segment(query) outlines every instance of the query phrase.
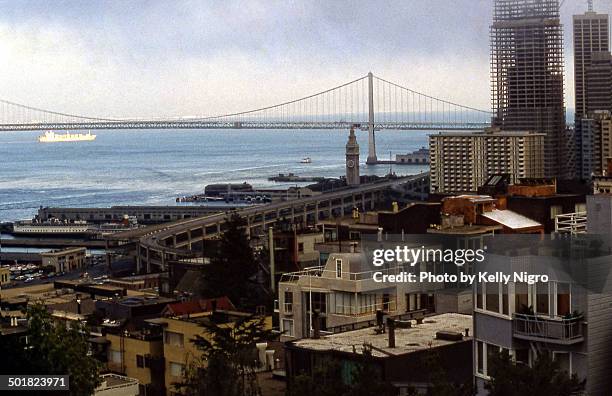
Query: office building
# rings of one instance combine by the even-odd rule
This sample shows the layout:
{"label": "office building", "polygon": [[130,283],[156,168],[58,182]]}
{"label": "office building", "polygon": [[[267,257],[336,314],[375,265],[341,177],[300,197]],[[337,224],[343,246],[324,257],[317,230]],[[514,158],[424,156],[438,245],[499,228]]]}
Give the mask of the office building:
{"label": "office building", "polygon": [[430,158],[431,162],[430,193],[437,193],[475,192],[493,174],[508,173],[512,182],[525,177],[536,178],[543,177],[544,172],[545,134],[507,131],[503,132],[490,130],[485,132],[468,134],[442,133],[430,136]]}
{"label": "office building", "polygon": [[612,114],[608,111],[594,111],[580,119],[576,120],[576,132],[580,137],[580,176],[584,179],[591,179],[593,175],[603,175],[606,170],[607,158],[612,158]]}
{"label": "office building", "polygon": [[[587,75],[590,68],[594,66],[598,69],[597,63],[601,62],[601,54],[609,53],[610,49],[609,44],[609,22],[608,15],[604,14],[599,14],[592,11],[589,11],[581,15],[573,15],[574,67],[575,89],[575,119],[577,120],[588,114],[589,110],[603,110],[588,100],[589,94],[598,87],[590,86],[587,80]],[[595,53],[599,54],[594,57]]]}
{"label": "office building", "polygon": [[549,177],[565,176],[573,166],[566,164],[566,147],[563,70],[563,30],[559,16],[559,0],[495,0],[493,22],[490,29],[491,45],[491,70],[492,104],[494,115],[494,125],[508,131],[533,131],[545,134],[544,143],[544,176]]}

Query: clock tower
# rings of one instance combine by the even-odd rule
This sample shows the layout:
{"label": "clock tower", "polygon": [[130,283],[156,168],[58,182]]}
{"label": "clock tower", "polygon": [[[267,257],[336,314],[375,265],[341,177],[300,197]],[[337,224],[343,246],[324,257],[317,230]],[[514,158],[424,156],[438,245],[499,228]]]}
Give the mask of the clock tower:
{"label": "clock tower", "polygon": [[360,184],[359,163],[359,145],[358,145],[353,126],[350,129],[348,141],[346,145],[346,177],[347,185],[352,186]]}

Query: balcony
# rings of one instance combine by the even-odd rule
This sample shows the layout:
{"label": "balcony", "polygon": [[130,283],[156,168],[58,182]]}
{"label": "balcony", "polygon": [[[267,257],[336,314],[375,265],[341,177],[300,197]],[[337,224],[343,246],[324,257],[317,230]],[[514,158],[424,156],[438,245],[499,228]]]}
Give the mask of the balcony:
{"label": "balcony", "polygon": [[532,341],[539,341],[557,344],[570,345],[582,342],[584,340],[583,333],[583,327],[584,319],[582,315],[568,319],[546,318],[533,315],[519,314],[513,314],[513,335],[517,338]]}

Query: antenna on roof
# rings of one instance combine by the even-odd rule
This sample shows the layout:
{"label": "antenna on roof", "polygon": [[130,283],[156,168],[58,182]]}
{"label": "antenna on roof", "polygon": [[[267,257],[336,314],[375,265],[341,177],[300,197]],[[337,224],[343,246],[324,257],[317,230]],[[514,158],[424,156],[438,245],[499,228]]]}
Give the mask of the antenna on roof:
{"label": "antenna on roof", "polygon": [[589,12],[593,12],[594,8],[593,7],[593,0],[587,0],[588,4],[588,10]]}

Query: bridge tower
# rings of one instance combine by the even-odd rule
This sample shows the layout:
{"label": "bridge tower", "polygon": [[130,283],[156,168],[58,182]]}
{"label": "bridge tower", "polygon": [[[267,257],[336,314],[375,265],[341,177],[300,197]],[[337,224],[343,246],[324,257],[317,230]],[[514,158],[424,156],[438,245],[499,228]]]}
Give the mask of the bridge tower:
{"label": "bridge tower", "polygon": [[365,164],[377,164],[377,159],[375,143],[374,110],[373,78],[372,72],[369,72],[367,78],[368,76],[368,101],[369,107],[368,130],[368,156]]}

